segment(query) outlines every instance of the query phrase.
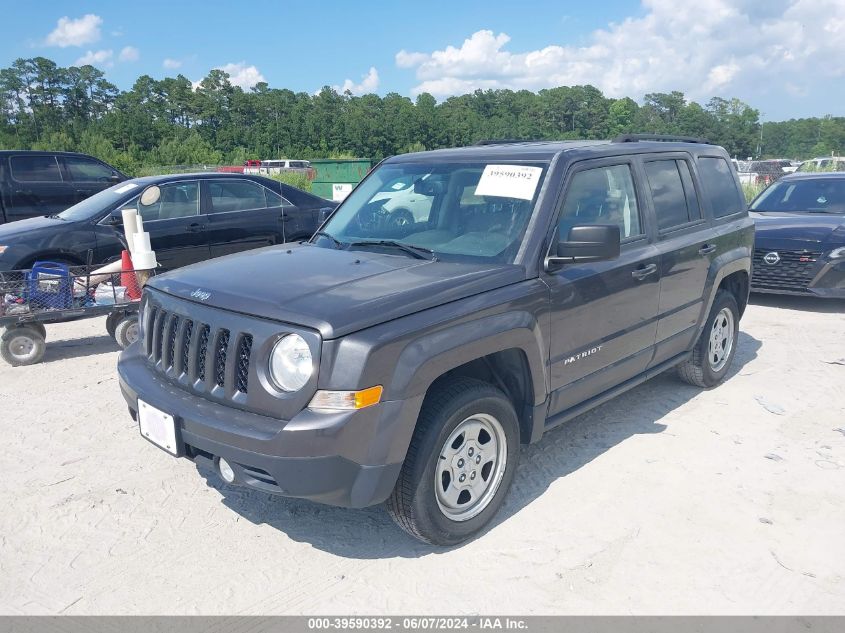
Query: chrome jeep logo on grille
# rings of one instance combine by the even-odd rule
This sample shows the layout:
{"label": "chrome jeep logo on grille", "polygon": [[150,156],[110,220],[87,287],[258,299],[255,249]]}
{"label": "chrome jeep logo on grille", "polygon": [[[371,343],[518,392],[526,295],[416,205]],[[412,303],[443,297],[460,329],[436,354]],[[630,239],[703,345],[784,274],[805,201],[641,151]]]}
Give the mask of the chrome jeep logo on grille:
{"label": "chrome jeep logo on grille", "polygon": [[763,261],[767,264],[774,265],[780,262],[780,258],[779,253],[775,252],[769,252],[763,257]]}
{"label": "chrome jeep logo on grille", "polygon": [[199,288],[195,290],[190,294],[191,297],[199,299],[201,301],[205,301],[210,298],[211,294],[210,292],[203,290]]}

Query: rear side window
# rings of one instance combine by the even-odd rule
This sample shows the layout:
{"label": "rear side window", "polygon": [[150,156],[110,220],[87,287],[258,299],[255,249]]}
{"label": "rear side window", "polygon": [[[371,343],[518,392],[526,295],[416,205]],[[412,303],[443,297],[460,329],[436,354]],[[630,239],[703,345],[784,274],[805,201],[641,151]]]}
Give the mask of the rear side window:
{"label": "rear side window", "polygon": [[738,213],[746,209],[746,204],[737,188],[734,177],[726,160],[722,158],[712,157],[700,157],[698,160],[699,174],[704,187],[710,197],[714,216],[723,217]]}
{"label": "rear side window", "polygon": [[645,167],[653,202],[659,230],[667,230],[700,219],[701,215],[687,162],[675,159],[646,162]]}
{"label": "rear side window", "polygon": [[43,155],[22,155],[11,157],[11,172],[14,179],[19,182],[62,182],[61,173],[55,156]]}
{"label": "rear side window", "polygon": [[74,181],[89,182],[109,182],[114,174],[113,170],[94,160],[85,158],[73,157],[65,157],[65,163],[71,176]]}
{"label": "rear side window", "polygon": [[253,182],[237,180],[222,180],[209,182],[209,189],[213,213],[248,210],[266,208],[267,204],[264,187]]}
{"label": "rear side window", "polygon": [[289,201],[277,193],[265,188],[265,195],[267,207],[270,208],[285,206],[293,206]]}

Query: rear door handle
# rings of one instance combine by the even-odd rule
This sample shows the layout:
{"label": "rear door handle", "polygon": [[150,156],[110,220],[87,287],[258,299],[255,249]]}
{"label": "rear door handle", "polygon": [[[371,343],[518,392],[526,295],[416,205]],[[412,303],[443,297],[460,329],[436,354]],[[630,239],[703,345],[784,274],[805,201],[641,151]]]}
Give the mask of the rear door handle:
{"label": "rear door handle", "polygon": [[202,224],[198,223],[191,223],[186,227],[186,231],[189,232],[201,232],[206,227]]}
{"label": "rear door handle", "polygon": [[713,253],[717,248],[717,246],[713,244],[705,244],[699,249],[698,253],[703,256]]}
{"label": "rear door handle", "polygon": [[640,280],[644,279],[657,271],[657,265],[653,263],[641,267],[631,272],[633,279]]}
{"label": "rear door handle", "polygon": [[280,221],[285,222],[291,219],[291,217],[288,213],[284,212],[279,216]]}

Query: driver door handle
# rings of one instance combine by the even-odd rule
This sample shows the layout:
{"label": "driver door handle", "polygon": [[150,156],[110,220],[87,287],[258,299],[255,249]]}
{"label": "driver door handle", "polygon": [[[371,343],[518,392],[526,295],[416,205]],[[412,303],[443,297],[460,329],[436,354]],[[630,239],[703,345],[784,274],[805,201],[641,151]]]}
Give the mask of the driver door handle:
{"label": "driver door handle", "polygon": [[191,223],[186,227],[186,231],[189,232],[201,232],[205,228],[203,224],[199,223]]}
{"label": "driver door handle", "polygon": [[717,248],[716,244],[704,244],[698,251],[699,254],[703,256],[713,253]]}
{"label": "driver door handle", "polygon": [[656,273],[657,269],[657,265],[653,263],[647,265],[639,267],[631,273],[633,278],[639,281],[644,279],[650,275]]}

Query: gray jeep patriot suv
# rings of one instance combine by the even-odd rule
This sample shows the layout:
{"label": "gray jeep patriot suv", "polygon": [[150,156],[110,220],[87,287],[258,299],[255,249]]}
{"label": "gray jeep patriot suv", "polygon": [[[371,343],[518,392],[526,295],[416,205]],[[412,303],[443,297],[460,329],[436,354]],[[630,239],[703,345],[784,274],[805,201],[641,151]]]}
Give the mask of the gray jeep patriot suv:
{"label": "gray jeep patriot suv", "polygon": [[747,303],[754,228],[729,157],[722,148],[692,139],[650,139],[629,136],[607,141],[485,143],[471,147],[401,155],[385,160],[356,187],[309,242],[250,251],[202,263],[154,278],[145,291],[140,314],[141,338],[120,356],[120,386],[142,436],[174,455],[210,461],[225,481],[269,492],[351,508],[383,503],[396,522],[411,535],[433,544],[454,545],[478,533],[498,510],[513,479],[523,443],[537,442],[546,431],[674,366],[682,379],[702,388],[714,387],[726,377],[736,350],[739,320]]}

